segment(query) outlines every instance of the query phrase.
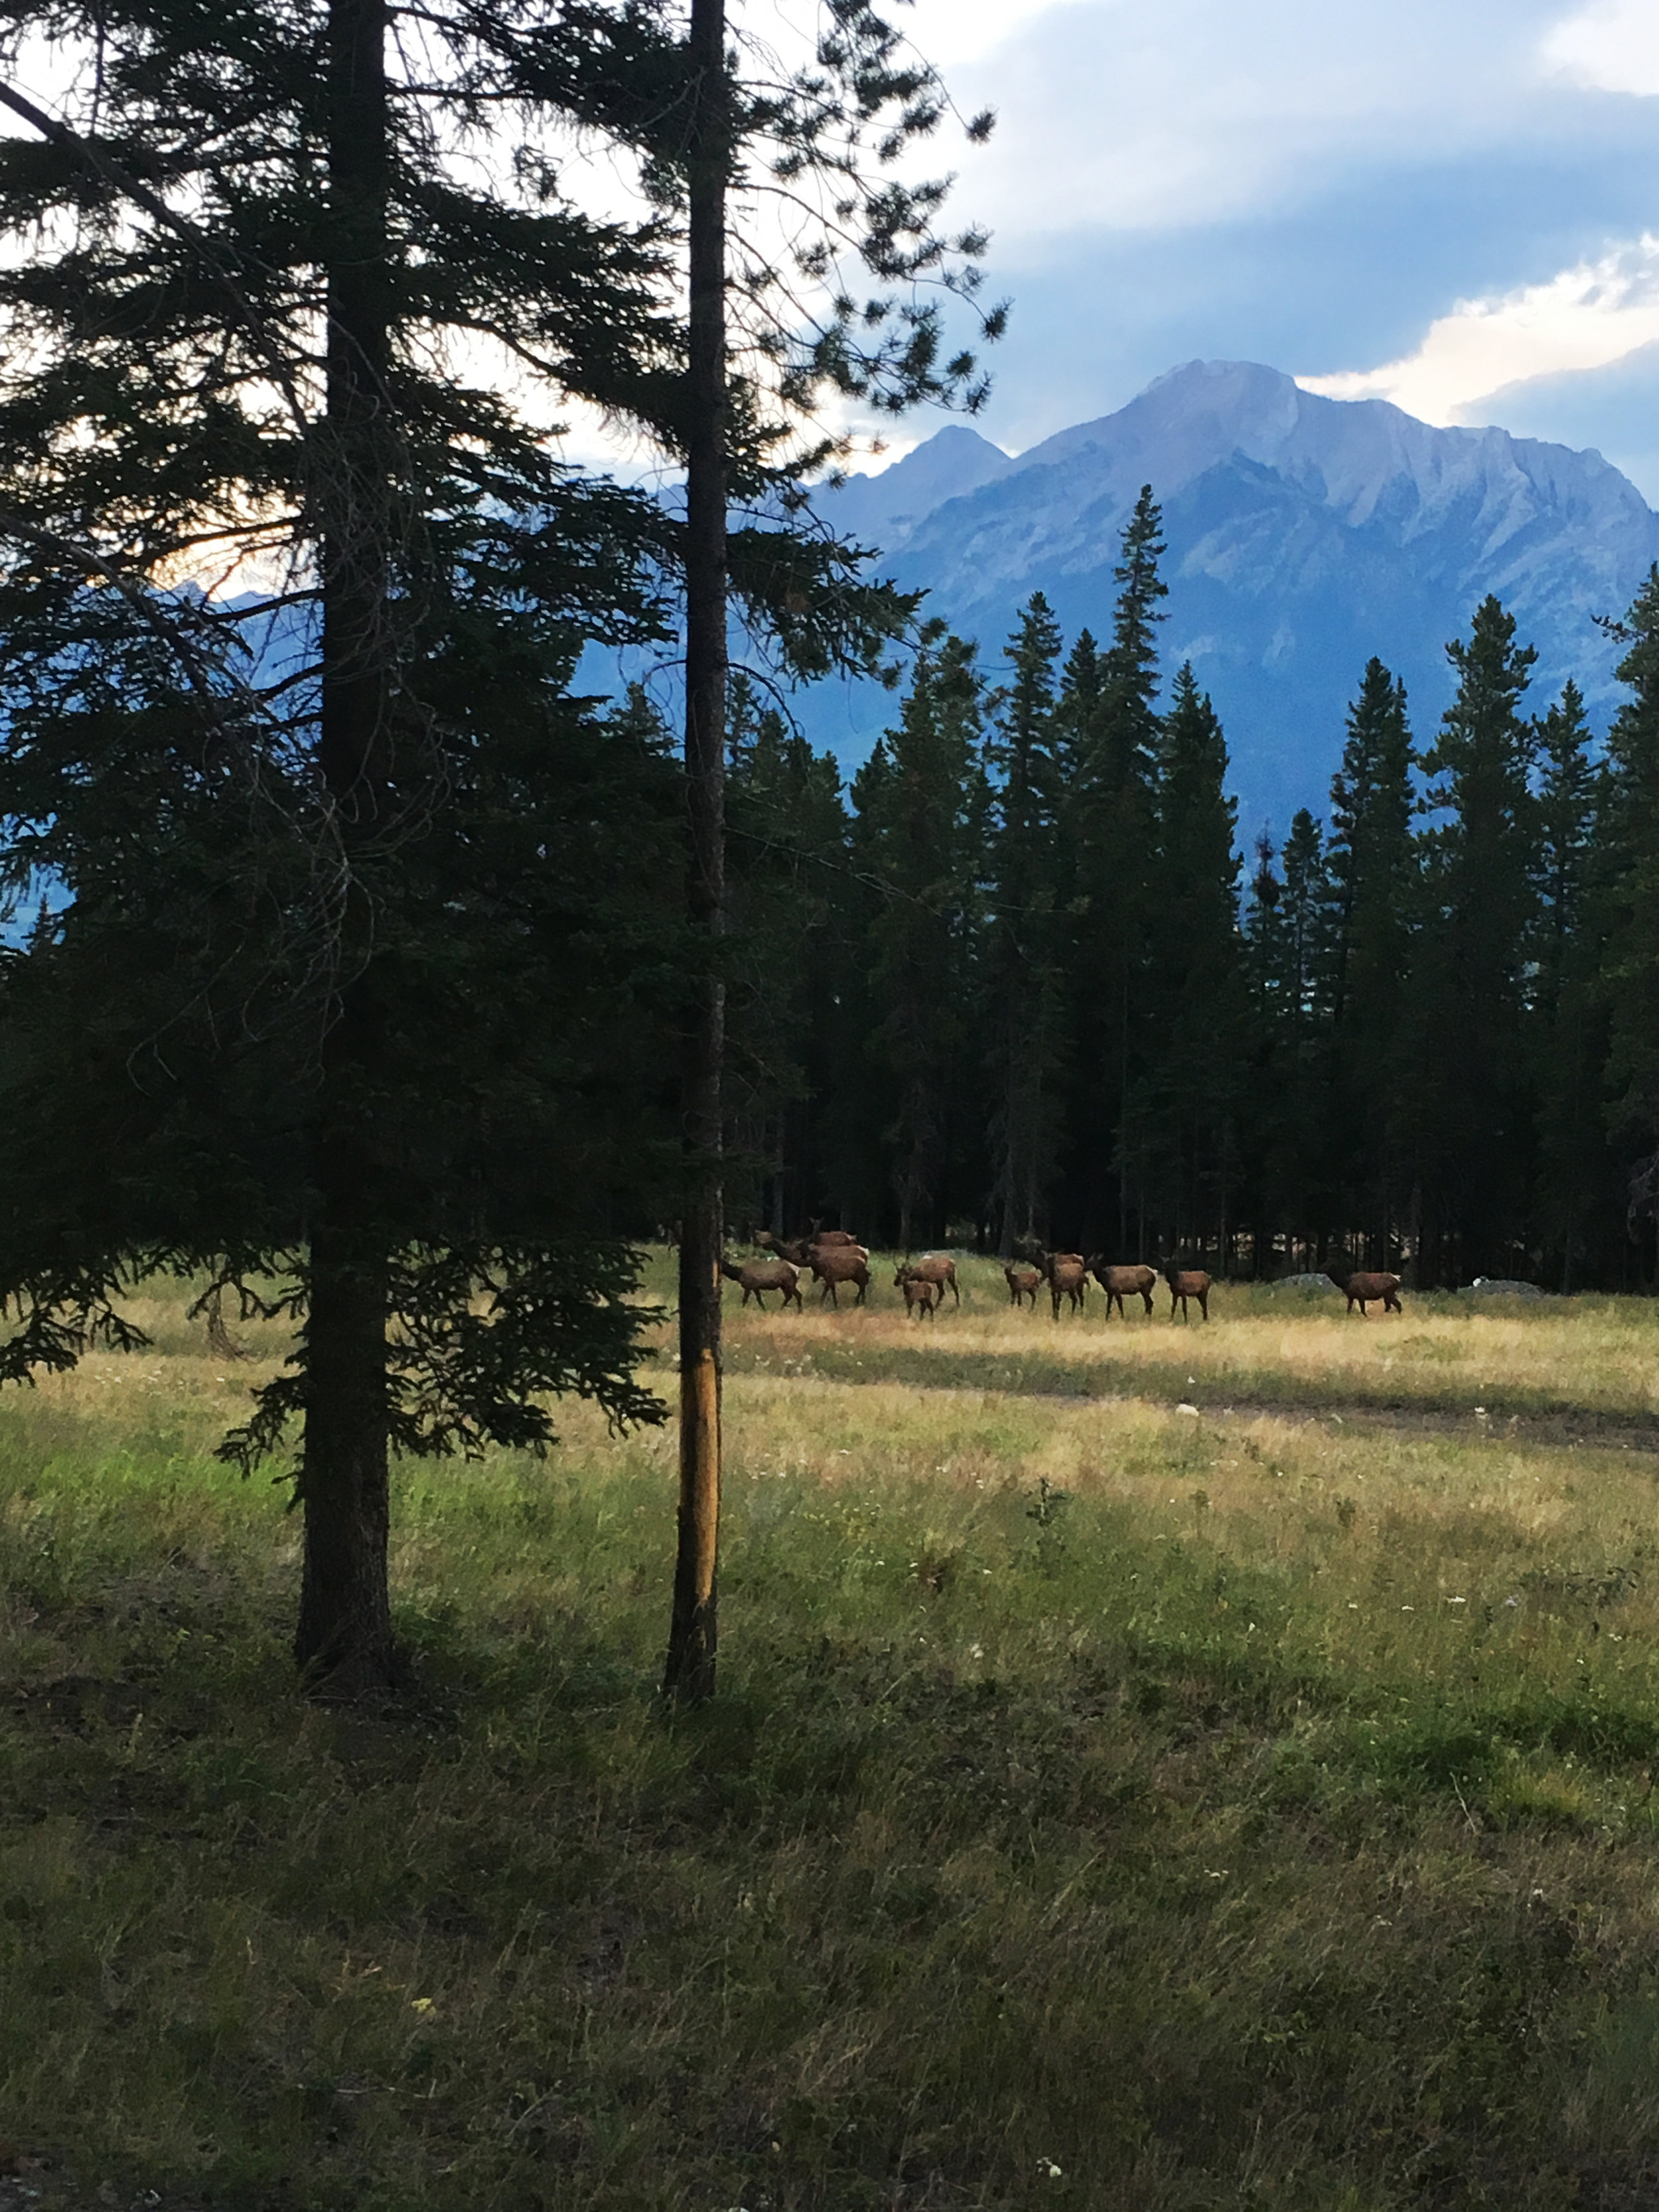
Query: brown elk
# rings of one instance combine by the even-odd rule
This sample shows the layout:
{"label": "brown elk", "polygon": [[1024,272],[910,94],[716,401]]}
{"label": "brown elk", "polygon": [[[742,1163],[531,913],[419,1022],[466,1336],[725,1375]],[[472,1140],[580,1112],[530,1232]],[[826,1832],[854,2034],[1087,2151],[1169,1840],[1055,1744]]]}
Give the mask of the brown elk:
{"label": "brown elk", "polygon": [[915,1319],[933,1318],[936,1309],[942,1302],[943,1285],[933,1279],[901,1270],[895,1282],[902,1290],[907,1312]]}
{"label": "brown elk", "polygon": [[775,1289],[782,1292],[780,1311],[786,1309],[793,1300],[798,1310],[804,1310],[799,1287],[798,1269],[786,1260],[751,1261],[738,1264],[723,1258],[720,1271],[722,1277],[740,1284],[743,1292],[742,1304],[746,1307],[751,1297],[763,1312],[764,1307],[763,1291]]}
{"label": "brown elk", "polygon": [[949,1286],[953,1292],[957,1307],[960,1306],[960,1292],[954,1261],[945,1255],[928,1255],[920,1261],[902,1262],[894,1278],[895,1287],[902,1288],[906,1279],[933,1282],[938,1288],[941,1304],[944,1288]]}
{"label": "brown elk", "polygon": [[781,1239],[769,1231],[763,1230],[757,1232],[752,1241],[757,1247],[790,1261],[799,1267],[809,1265],[811,1253],[815,1245],[835,1246],[863,1249],[849,1232],[840,1231],[815,1232],[791,1240]]}
{"label": "brown elk", "polygon": [[1158,1277],[1151,1265],[1105,1265],[1103,1255],[1096,1255],[1090,1262],[1090,1269],[1106,1294],[1108,1321],[1115,1301],[1121,1318],[1127,1319],[1123,1302],[1125,1295],[1138,1295],[1143,1299],[1146,1316],[1150,1316],[1153,1310],[1153,1290]]}
{"label": "brown elk", "polygon": [[807,1263],[814,1278],[820,1282],[820,1304],[827,1296],[833,1304],[839,1307],[838,1285],[850,1281],[859,1287],[854,1304],[864,1305],[870,1279],[867,1254],[860,1247],[813,1245],[808,1252]]}
{"label": "brown elk", "polygon": [[1201,1317],[1207,1322],[1207,1298],[1213,1282],[1209,1273],[1196,1270],[1180,1270],[1170,1265],[1163,1268],[1164,1278],[1171,1291],[1171,1321],[1174,1321],[1176,1304],[1180,1303],[1183,1322],[1190,1319],[1187,1304],[1189,1298],[1195,1298],[1200,1303]]}
{"label": "brown elk", "polygon": [[1088,1265],[1082,1255],[1073,1253],[1045,1253],[1042,1270],[1050,1287],[1054,1319],[1059,1320],[1062,1296],[1069,1297],[1073,1313],[1086,1308]]}
{"label": "brown elk", "polygon": [[1041,1271],[1035,1266],[1010,1261],[1004,1266],[1003,1272],[1009,1288],[1010,1303],[1018,1306],[1027,1297],[1034,1310],[1037,1290],[1043,1279]]}
{"label": "brown elk", "polygon": [[1349,1315],[1358,1304],[1363,1320],[1369,1302],[1382,1299],[1384,1311],[1404,1312],[1398,1296],[1401,1279],[1394,1273],[1357,1272],[1344,1276],[1334,1270],[1328,1271],[1328,1278],[1346,1297]]}

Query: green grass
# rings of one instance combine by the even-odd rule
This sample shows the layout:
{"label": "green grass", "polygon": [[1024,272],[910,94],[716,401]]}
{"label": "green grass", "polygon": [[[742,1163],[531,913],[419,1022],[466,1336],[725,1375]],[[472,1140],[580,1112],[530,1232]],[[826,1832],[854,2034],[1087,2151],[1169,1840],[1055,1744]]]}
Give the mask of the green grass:
{"label": "green grass", "polygon": [[[240,1389],[161,1300],[166,1349],[0,1402],[0,2136],[27,2156],[41,2207],[155,2189],[166,2202],[264,2208],[663,2207],[663,2212],[1099,2208],[1647,2207],[1659,2187],[1659,1459],[1460,1426],[1381,1432],[1303,1414],[1176,1413],[1156,1385],[1113,1401],[905,1383],[917,1336],[889,1310],[804,1323],[734,1316],[720,1698],[672,1722],[654,1708],[672,1523],[672,1434],[613,1441],[580,1408],[557,1455],[399,1476],[394,1590],[417,1687],[398,1711],[331,1714],[295,1698],[285,1654],[299,1534],[277,1486],[237,1484],[209,1455]],[[1571,1376],[1627,1408],[1656,1331],[1649,1311],[1601,1303],[1520,1319],[1408,1314],[1398,1336],[1477,1331],[1474,1364],[1508,1345],[1529,1388]],[[1181,1354],[1269,1373],[1278,1329],[1285,1407],[1319,1364],[1400,1358],[1336,1315],[1260,1316],[1240,1294]],[[1060,1359],[1103,1327],[1000,1315],[975,1281],[951,1358]],[[1162,1313],[1124,1356],[1168,1370]]]}

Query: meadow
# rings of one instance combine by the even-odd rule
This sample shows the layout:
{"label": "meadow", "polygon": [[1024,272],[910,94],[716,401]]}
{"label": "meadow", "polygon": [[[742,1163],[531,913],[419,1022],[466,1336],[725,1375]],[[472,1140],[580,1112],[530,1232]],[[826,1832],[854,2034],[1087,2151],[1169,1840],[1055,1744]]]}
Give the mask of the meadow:
{"label": "meadow", "polygon": [[[884,1268],[866,1311],[728,1314],[728,1462],[720,1696],[708,1709],[665,1717],[653,1698],[666,1622],[675,1472],[672,1427],[617,1438],[574,1406],[555,1454],[399,1470],[392,1575],[411,1690],[386,1711],[326,1711],[295,1694],[286,1650],[298,1541],[282,1485],[229,1475],[210,1447],[284,1346],[274,1328],[248,1327],[249,1364],[215,1358],[181,1289],[132,1302],[155,1346],[0,1400],[0,2206],[207,2205],[300,2212],[628,2207],[650,2212],[1018,2212],[1032,2205],[1194,2212],[1200,2208],[1650,2207],[1659,2195],[1659,1304],[1407,1297],[1404,1317],[1346,1319],[1340,1297],[1224,1286],[1207,1325],[1103,1319],[1011,1311],[995,1267],[968,1261],[962,1311],[908,1322]],[[652,1370],[672,1386],[666,1327]]]}

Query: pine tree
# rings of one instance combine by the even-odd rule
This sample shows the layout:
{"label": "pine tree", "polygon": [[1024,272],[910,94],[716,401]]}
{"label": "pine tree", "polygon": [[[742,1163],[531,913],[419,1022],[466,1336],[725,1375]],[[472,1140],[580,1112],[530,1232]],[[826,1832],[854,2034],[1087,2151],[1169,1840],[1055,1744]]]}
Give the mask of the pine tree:
{"label": "pine tree", "polygon": [[870,927],[867,970],[878,1022],[870,1042],[886,1117],[882,1136],[890,1152],[899,1245],[905,1250],[943,1234],[947,1170],[953,1152],[961,1153],[971,1111],[978,880],[989,796],[981,764],[983,688],[972,646],[935,626],[919,652],[898,726],[880,739],[854,787],[858,865],[881,889]]}
{"label": "pine tree", "polygon": [[1460,688],[1423,766],[1435,781],[1425,803],[1443,818],[1423,838],[1425,925],[1419,933],[1409,996],[1409,1089],[1400,1107],[1423,1197],[1418,1261],[1425,1281],[1452,1270],[1508,1273],[1524,1222],[1534,1121],[1526,1048],[1527,969],[1535,930],[1536,809],[1528,785],[1536,733],[1519,711],[1536,652],[1516,645],[1514,618],[1490,595],[1476,611],[1468,640],[1447,648]]}
{"label": "pine tree", "polygon": [[1236,1113],[1244,1046],[1243,977],[1237,906],[1236,805],[1224,791],[1228,760],[1221,724],[1188,663],[1178,672],[1160,732],[1157,763],[1154,897],[1158,923],[1152,945],[1149,1021],[1158,1041],[1156,1056],[1142,1082],[1140,1140],[1148,1161],[1147,1194],[1163,1244],[1170,1251],[1214,1239],[1224,1248],[1239,1159]]}
{"label": "pine tree", "polygon": [[[97,1041],[88,1079],[130,1145],[103,1163],[72,1241],[45,1207],[59,1130],[46,1099],[12,1097],[40,1152],[16,1162],[9,1291],[26,1311],[5,1370],[66,1359],[86,1322],[118,1333],[111,1301],[133,1267],[188,1263],[243,1284],[274,1273],[278,1306],[301,1319],[301,1355],[226,1450],[249,1465],[301,1419],[304,1556],[295,1653],[337,1695],[383,1684],[396,1672],[386,1587],[390,1454],[550,1436],[541,1393],[566,1381],[633,1417],[652,1407],[630,1378],[635,1324],[594,1291],[631,1281],[634,1262],[605,1232],[617,1162],[589,984],[609,975],[637,1035],[647,993],[623,986],[609,948],[632,937],[639,976],[652,974],[599,843],[628,823],[654,860],[666,769],[567,696],[583,636],[659,634],[648,565],[666,546],[654,501],[567,477],[525,410],[454,368],[454,345],[492,340],[545,389],[609,404],[657,383],[673,333],[656,307],[668,274],[654,224],[592,223],[562,199],[544,160],[479,165],[450,152],[532,38],[556,52],[573,98],[612,64],[512,1],[486,19],[428,15],[417,73],[404,67],[382,0],[294,0],[257,10],[140,3],[56,10],[76,127],[6,95],[43,143],[3,142],[6,229],[28,243],[0,278],[15,376],[0,406],[0,591],[15,867],[56,874],[72,900],[52,961],[75,979],[81,1038],[52,1036],[47,999],[27,969],[8,998],[39,1080]],[[511,1208],[537,1158],[556,1185]],[[39,27],[36,11],[10,9],[11,42]],[[520,106],[529,141],[550,119]]]}
{"label": "pine tree", "polygon": [[1401,1035],[1411,941],[1414,860],[1412,843],[1413,757],[1404,687],[1378,659],[1371,659],[1349,713],[1342,763],[1332,782],[1329,854],[1333,899],[1331,1126],[1329,1152],[1338,1227],[1359,1231],[1376,1266],[1389,1267],[1409,1194],[1399,1189],[1399,1168],[1389,1146],[1399,1111]]}
{"label": "pine tree", "polygon": [[1608,1127],[1632,1176],[1632,1225],[1656,1214],[1651,1194],[1659,1180],[1659,566],[1652,568],[1621,626],[1626,649],[1616,672],[1631,694],[1609,730],[1602,840],[1604,878],[1598,902],[1606,939],[1604,1000],[1609,1028],[1607,1071]]}
{"label": "pine tree", "polygon": [[1059,800],[1055,672],[1062,638],[1045,599],[1034,593],[1008,646],[1013,680],[999,697],[991,759],[1000,773],[989,860],[990,909],[987,951],[988,1027],[994,1109],[991,1125],[994,1209],[1001,1252],[1011,1253],[1017,1237],[1047,1232],[1048,1199],[1055,1171],[1062,1111],[1066,1042],[1060,938],[1055,914]]}
{"label": "pine tree", "polygon": [[1153,857],[1153,784],[1158,736],[1157,633],[1167,587],[1160,579],[1161,515],[1149,486],[1143,488],[1122,534],[1110,641],[1103,652],[1085,632],[1067,663],[1059,725],[1062,802],[1059,899],[1066,916],[1066,994],[1073,1066],[1066,1116],[1066,1206],[1085,1249],[1109,1241],[1127,1254],[1130,1176],[1122,1139],[1130,1100],[1145,1073],[1151,1044],[1146,1000]]}
{"label": "pine tree", "polygon": [[1612,1165],[1602,1110],[1601,1077],[1607,1042],[1599,987],[1605,950],[1597,908],[1595,842],[1602,779],[1591,757],[1582,693],[1571,679],[1536,727],[1540,775],[1537,799],[1539,926],[1533,994],[1539,1111],[1537,1187],[1534,1215],[1545,1249],[1555,1260],[1563,1291],[1571,1291],[1585,1258],[1591,1217],[1609,1198]]}

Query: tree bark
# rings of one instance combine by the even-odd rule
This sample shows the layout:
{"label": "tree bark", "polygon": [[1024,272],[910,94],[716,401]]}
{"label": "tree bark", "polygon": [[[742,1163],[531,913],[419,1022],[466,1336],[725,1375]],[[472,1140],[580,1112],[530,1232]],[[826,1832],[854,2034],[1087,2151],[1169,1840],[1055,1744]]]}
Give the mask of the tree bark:
{"label": "tree bark", "polygon": [[689,167],[689,328],[685,582],[687,623],[685,766],[689,841],[687,913],[702,955],[702,982],[689,1020],[683,1081],[682,1127],[690,1177],[679,1255],[680,1476],[676,1570],[664,1694],[684,1704],[704,1700],[714,1692],[717,1639],[717,1574],[721,1455],[722,1083],[725,1007],[720,946],[725,907],[724,796],[726,675],[728,437],[726,311],[726,196],[730,155],[724,0],[692,0],[688,48],[693,115]]}
{"label": "tree bark", "polygon": [[328,21],[330,261],[327,274],[326,409],[316,496],[321,504],[322,662],[319,763],[335,812],[345,873],[337,944],[338,995],[324,1045],[313,1146],[306,1413],[301,1491],[305,1518],[304,1564],[295,1656],[313,1685],[336,1696],[356,1696],[396,1680],[387,1583],[386,1246],[379,1215],[373,1097],[379,1024],[372,963],[373,917],[362,865],[386,825],[394,464],[389,404],[389,166],[385,0],[331,0]]}

